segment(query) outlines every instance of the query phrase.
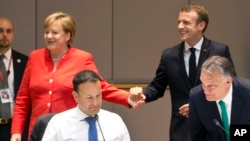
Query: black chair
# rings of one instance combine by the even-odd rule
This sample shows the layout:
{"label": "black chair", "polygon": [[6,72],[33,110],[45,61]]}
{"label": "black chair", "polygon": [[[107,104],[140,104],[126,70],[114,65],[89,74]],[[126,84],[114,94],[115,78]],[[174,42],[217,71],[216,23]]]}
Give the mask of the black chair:
{"label": "black chair", "polygon": [[30,141],[41,141],[45,130],[47,125],[50,120],[55,114],[56,113],[48,113],[50,114],[46,114],[39,117],[36,122],[33,129],[30,137]]}

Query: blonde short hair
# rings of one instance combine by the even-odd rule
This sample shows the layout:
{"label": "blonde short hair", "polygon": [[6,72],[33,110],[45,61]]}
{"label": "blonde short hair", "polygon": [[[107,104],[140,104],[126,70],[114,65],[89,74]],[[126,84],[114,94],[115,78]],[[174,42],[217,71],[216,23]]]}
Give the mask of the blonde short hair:
{"label": "blonde short hair", "polygon": [[53,22],[58,21],[61,23],[63,29],[66,33],[70,33],[70,38],[68,42],[68,44],[72,43],[75,36],[76,30],[76,23],[73,17],[70,15],[66,13],[62,12],[56,12],[51,14],[45,19],[44,24],[44,29],[47,29]]}

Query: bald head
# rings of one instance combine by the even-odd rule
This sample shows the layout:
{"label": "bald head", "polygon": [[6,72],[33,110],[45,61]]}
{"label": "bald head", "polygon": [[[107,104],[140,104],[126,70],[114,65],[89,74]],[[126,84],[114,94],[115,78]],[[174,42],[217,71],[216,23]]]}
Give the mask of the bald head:
{"label": "bald head", "polygon": [[0,51],[1,53],[5,53],[10,47],[13,41],[14,37],[14,30],[13,23],[7,18],[0,17]]}
{"label": "bald head", "polygon": [[4,17],[0,17],[0,23],[5,23],[3,22],[9,23],[7,24],[13,28],[13,24],[10,19]]}

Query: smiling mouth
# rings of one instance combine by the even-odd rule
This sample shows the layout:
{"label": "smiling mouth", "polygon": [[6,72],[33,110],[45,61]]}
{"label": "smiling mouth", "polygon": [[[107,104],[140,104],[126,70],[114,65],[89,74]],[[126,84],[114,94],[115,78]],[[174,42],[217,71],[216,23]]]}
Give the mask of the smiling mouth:
{"label": "smiling mouth", "polygon": [[181,35],[184,35],[188,33],[186,32],[182,31],[178,33]]}
{"label": "smiling mouth", "polygon": [[5,39],[1,39],[3,40],[0,40],[2,42],[9,42],[9,40]]}
{"label": "smiling mouth", "polygon": [[55,41],[47,41],[47,43],[55,43]]}

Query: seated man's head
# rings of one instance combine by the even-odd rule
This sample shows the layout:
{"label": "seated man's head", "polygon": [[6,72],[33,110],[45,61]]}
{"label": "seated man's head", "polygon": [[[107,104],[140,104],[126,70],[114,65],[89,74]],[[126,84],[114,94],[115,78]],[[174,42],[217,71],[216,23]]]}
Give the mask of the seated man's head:
{"label": "seated man's head", "polygon": [[83,112],[89,116],[93,116],[98,113],[102,105],[102,95],[100,78],[94,71],[88,70],[83,70],[76,74],[74,78],[73,79],[73,88],[74,86],[73,96],[75,100],[78,104],[79,109]]}

